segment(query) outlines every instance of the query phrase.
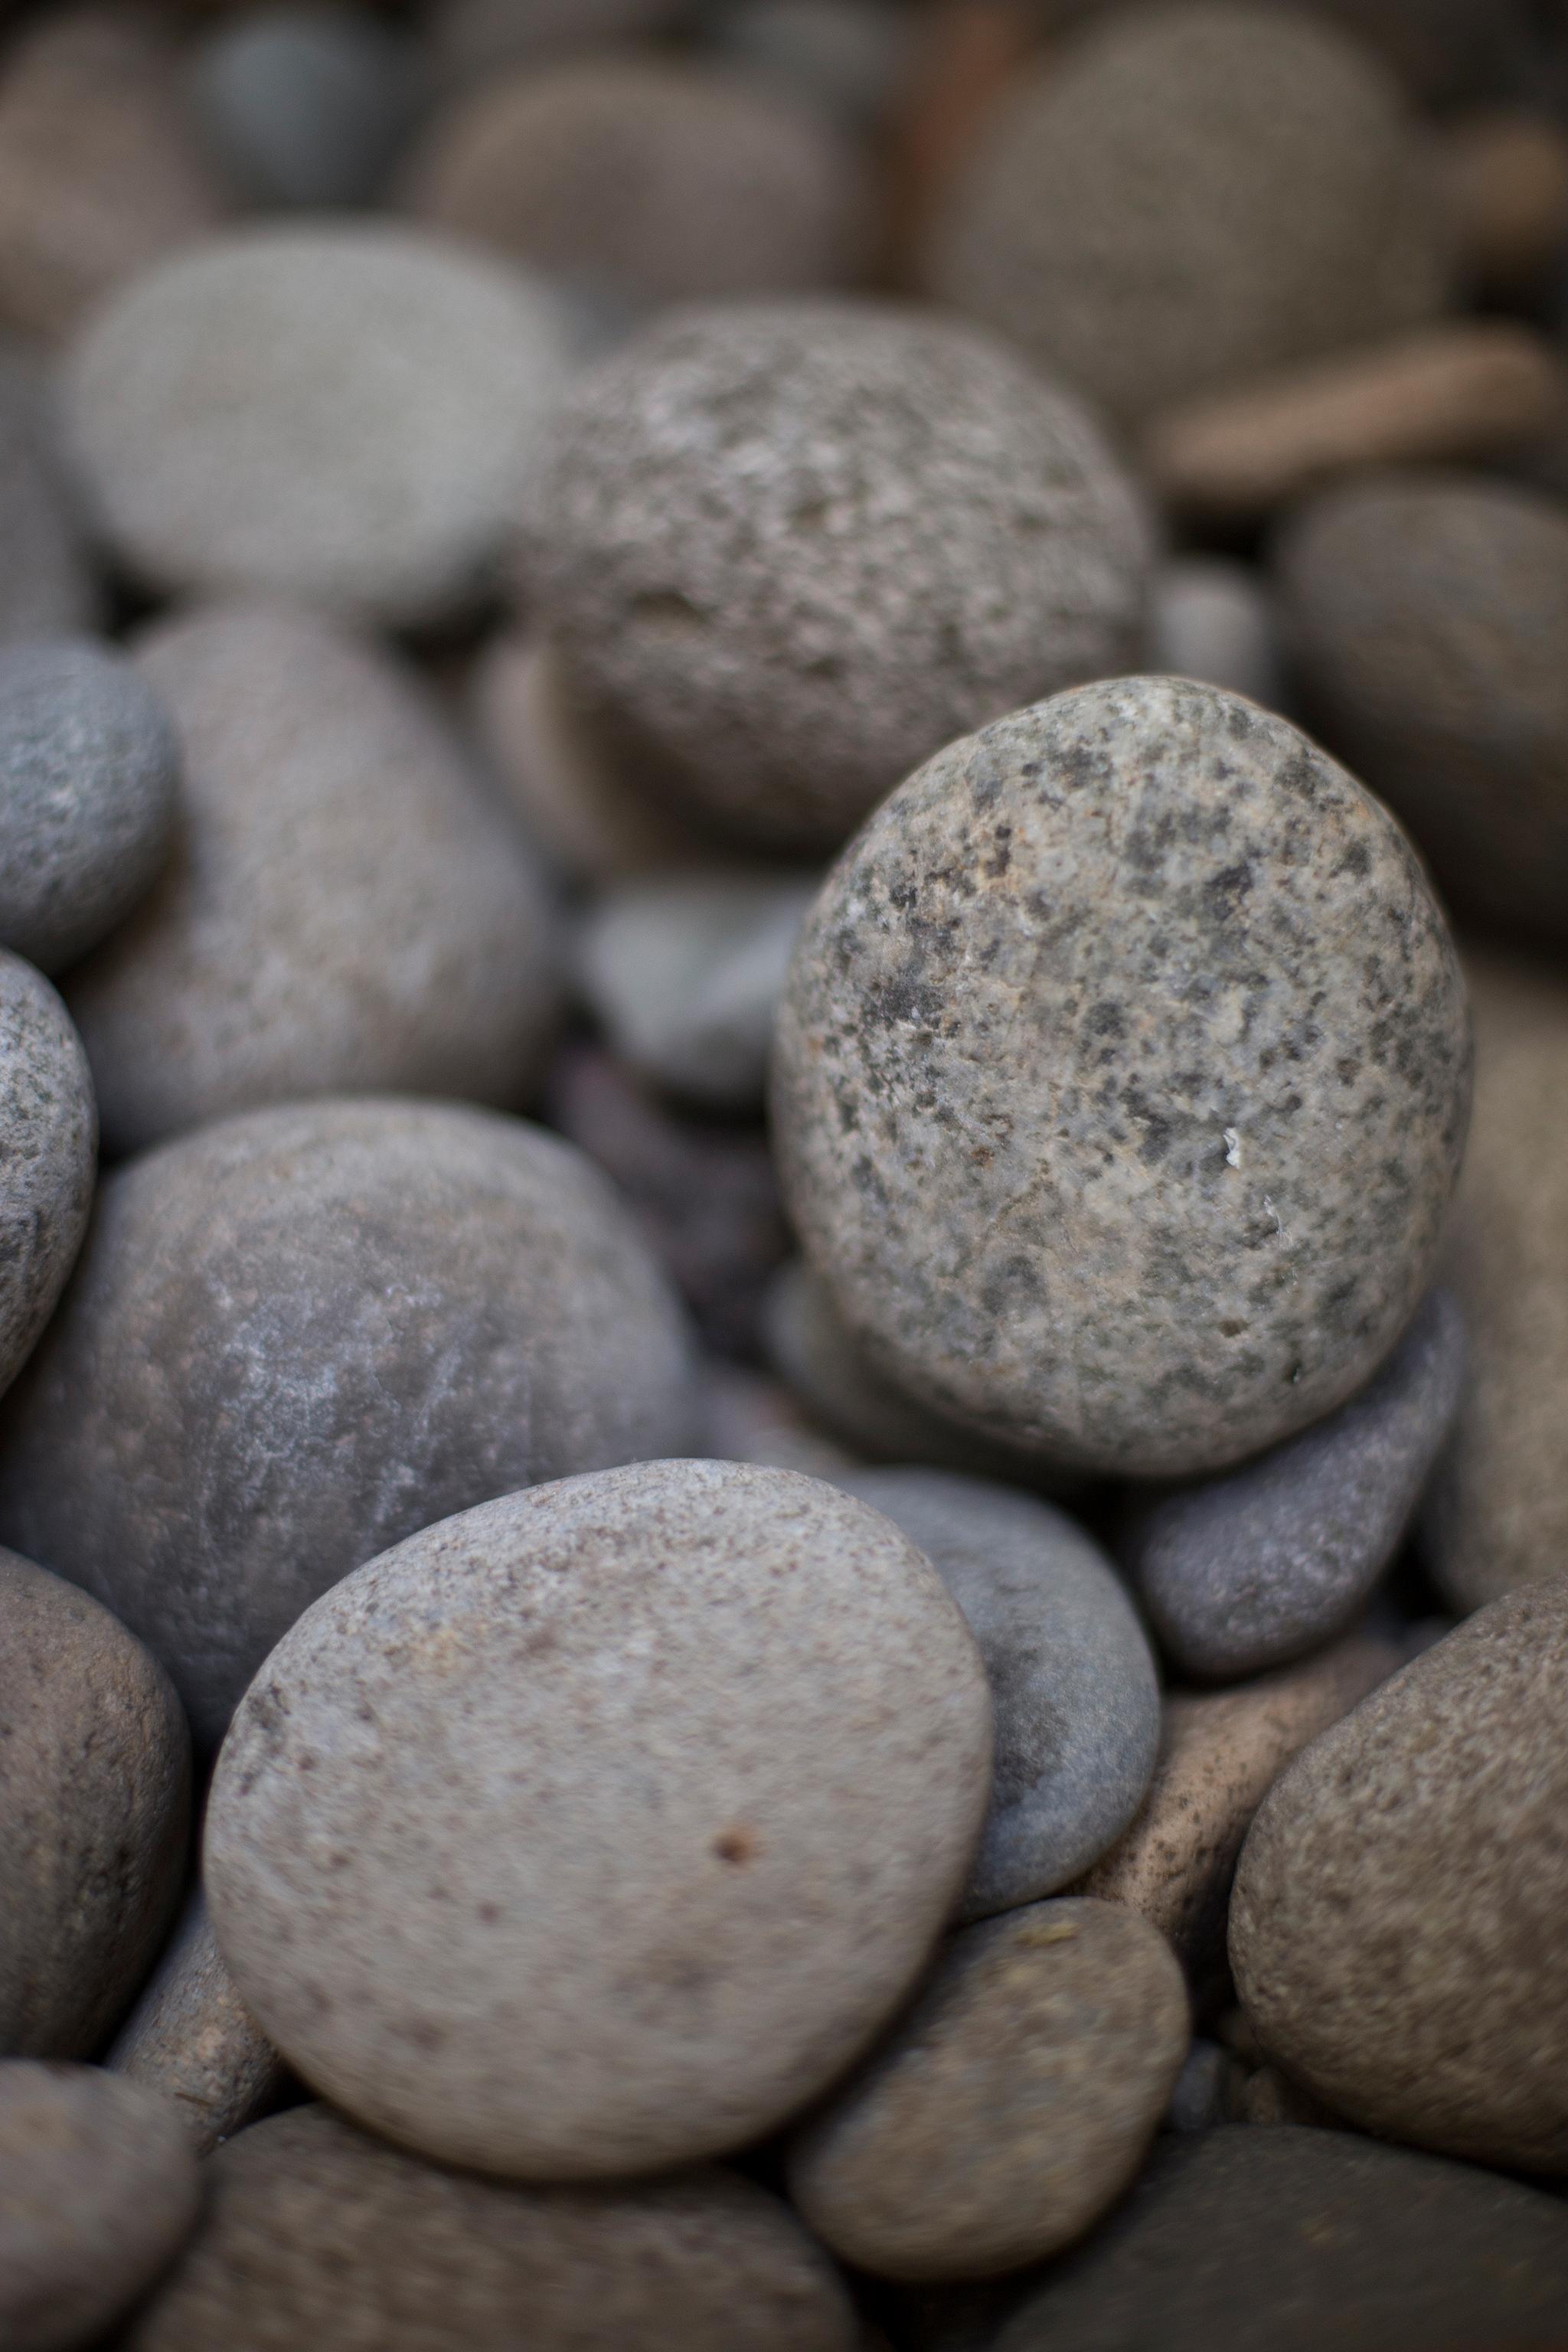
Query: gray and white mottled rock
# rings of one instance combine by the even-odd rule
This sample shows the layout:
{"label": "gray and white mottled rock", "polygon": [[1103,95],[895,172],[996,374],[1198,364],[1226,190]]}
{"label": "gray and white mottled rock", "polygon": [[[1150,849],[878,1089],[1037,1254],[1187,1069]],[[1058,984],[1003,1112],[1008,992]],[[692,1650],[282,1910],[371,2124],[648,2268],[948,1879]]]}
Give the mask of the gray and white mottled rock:
{"label": "gray and white mottled rock", "polygon": [[1271,1791],[1248,1832],[1231,1905],[1230,1953],[1239,1995],[1260,2046],[1296,2082],[1364,2129],[1521,2171],[1568,2176],[1568,2004],[1555,1955],[1568,1876],[1561,1824],[1568,1783],[1560,1698],[1568,1650],[1568,1575],[1559,1574],[1499,1599],[1422,1655],[1304,1753]]}
{"label": "gray and white mottled rock", "polygon": [[1058,2253],[1082,2235],[1131,2183],[1151,2145],[1189,2043],[1188,2003],[1180,1969],[1163,1938],[1142,1920],[1106,1904],[1071,1900],[1031,1905],[960,1933],[946,1945],[917,2000],[868,2062],[793,2139],[788,2157],[789,2192],[804,2221],[842,2257],[861,2270],[906,2280],[993,2277]]}
{"label": "gray and white mottled rock", "polygon": [[65,2352],[94,2343],[153,2284],[195,2227],[202,2197],[197,2164],[173,2107],[154,2094],[90,2068],[0,2060],[0,2331],[8,2352]]}
{"label": "gray and white mottled rock", "polygon": [[179,2110],[195,2146],[204,2156],[268,2111],[277,2101],[288,2079],[285,2064],[246,2009],[217,1948],[204,1893],[199,1886],[193,1890],[175,1932],[103,2061],[110,2072],[163,2094]]}
{"label": "gray and white mottled rock", "polygon": [[988,1795],[992,1730],[984,1672],[963,1620],[925,1560],[888,1520],[816,1481],[744,1465],[654,1461],[503,1498],[426,1529],[329,1592],[279,1644],[242,1703],[217,1766],[205,1827],[205,1875],[218,1942],[258,2020],[299,2072],[363,2123],[429,2155],[523,2179],[590,2179],[650,2171],[755,2140],[844,2071],[909,1990],[962,1885]]}
{"label": "gray and white mottled rock", "polygon": [[204,1741],[216,1740],[251,1675],[281,1634],[326,1586],[433,1519],[533,1482],[685,1447],[697,1402],[689,1339],[676,1301],[617,1200],[580,1153],[525,1123],[459,1107],[374,1098],[287,1107],[219,1122],[132,1161],[108,1178],[76,1285],[0,1418],[0,1534],[115,1607],[169,1668]]}
{"label": "gray and white mottled rock", "polygon": [[247,590],[302,598],[325,609],[393,627],[461,618],[498,590],[523,480],[542,428],[566,381],[565,329],[553,301],[524,275],[423,230],[378,220],[258,226],[209,239],[137,278],[93,317],[69,354],[64,387],[71,448],[110,541],[122,562],[151,589],[187,595]]}
{"label": "gray and white mottled rock", "polygon": [[524,589],[547,613],[563,667],[626,758],[710,820],[769,846],[832,847],[916,764],[954,736],[1037,694],[1124,667],[1137,641],[1152,546],[1142,506],[1095,425],[1078,403],[963,321],[863,303],[814,301],[692,310],[653,325],[585,375],[532,488],[523,542]]}
{"label": "gray and white mottled rock", "polygon": [[831,2266],[778,2200],[740,2176],[710,2168],[605,2190],[521,2189],[435,2168],[371,2138],[319,2105],[278,2116],[241,2135],[213,2160],[207,2212],[182,2263],[130,2333],[126,2352],[271,2352],[282,2344],[347,2345],[357,2334],[384,2352],[420,2352],[458,2343],[468,2352],[514,2352],[523,2314],[531,2352],[574,2352],[596,2341],[635,2352],[852,2352],[858,2339],[852,2308]]}
{"label": "gray and white mottled rock", "polygon": [[1217,1470],[1300,1431],[1356,1392],[1399,1335],[1430,1279],[1469,1115],[1469,1037],[1462,977],[1444,919],[1410,845],[1382,806],[1293,727],[1237,697],[1185,680],[1111,680],[1059,696],[947,748],[889,799],[835,867],[805,926],[774,1034],[773,1129],[791,1219],[850,1330],[904,1387],[989,1435],[1085,1467],[1153,1477]]}
{"label": "gray and white mottled rock", "polygon": [[1159,1639],[1178,1668],[1201,1680],[1232,1680],[1284,1664],[1327,1641],[1354,1619],[1400,1545],[1459,1407],[1467,1362],[1463,1318],[1451,1293],[1431,1293],[1398,1348],[1364,1390],[1325,1421],[1235,1472],[1134,1507],[1123,1528],[1120,1552]]}
{"label": "gray and white mottled rock", "polygon": [[21,959],[0,949],[0,1391],[10,1384],[28,1357],[60,1297],[82,1244],[92,1202],[97,1143],[97,1115],[87,1058],[63,1003],[48,982]]}
{"label": "gray and white mottled rock", "polygon": [[1154,1769],[1161,1731],[1160,1691],[1153,1660],[1134,1609],[1104,1553],[1074,1521],[1045,1502],[1013,1488],[936,1470],[894,1469],[859,1471],[834,1481],[893,1520],[931,1560],[957,1602],[981,1651],[991,1685],[996,1742],[990,1814],[961,1909],[966,1919],[1014,1909],[1071,1884],[1118,1840],[1140,1808]]}
{"label": "gray and white mottled rock", "polygon": [[67,479],[51,438],[47,379],[42,357],[19,339],[0,338],[0,645],[91,630],[100,617],[101,596]]}
{"label": "gray and white mottled rock", "polygon": [[1153,576],[1144,665],[1151,672],[1183,676],[1225,688],[1278,711],[1286,708],[1285,680],[1277,622],[1264,578],[1257,567],[1226,556],[1188,554],[1169,557]]}
{"label": "gray and white mottled rock", "polygon": [[160,1666],[121,1624],[86,1594],[10,1552],[0,1551],[0,1722],[4,1734],[0,1806],[0,2054],[80,2059],[96,2053],[151,1965],[178,1903],[185,1865],[190,1793],[190,1741],[175,1695]]}
{"label": "gray and white mottled rock", "polygon": [[416,113],[419,59],[412,45],[361,5],[258,5],[212,30],[191,63],[191,83],[197,121],[237,185],[263,204],[321,207],[366,204],[375,196]]}
{"label": "gray and white mottled rock", "polygon": [[179,780],[179,750],[170,718],[151,686],[116,650],[86,638],[26,643],[0,652],[0,942],[48,973],[64,969],[101,940],[148,890],[171,844]]}
{"label": "gray and white mottled rock", "polygon": [[236,601],[164,622],[142,641],[139,667],[178,725],[185,766],[174,851],[154,890],[125,926],[68,979],[66,992],[94,1072],[106,1146],[123,1154],[232,1112],[321,1095],[388,1091],[462,1097],[511,1109],[530,1098],[555,1023],[561,996],[556,925],[536,864],[485,792],[419,681],[392,655],[304,610]]}

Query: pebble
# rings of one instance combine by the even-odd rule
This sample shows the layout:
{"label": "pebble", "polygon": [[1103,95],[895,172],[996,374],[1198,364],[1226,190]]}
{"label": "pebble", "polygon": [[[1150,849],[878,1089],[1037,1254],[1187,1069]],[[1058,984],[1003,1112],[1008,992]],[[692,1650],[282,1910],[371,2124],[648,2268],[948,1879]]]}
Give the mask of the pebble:
{"label": "pebble", "polygon": [[1266,578],[1257,566],[1220,554],[1186,554],[1169,557],[1154,574],[1142,666],[1152,673],[1186,677],[1236,693],[1275,711],[1287,710],[1288,698],[1278,624]]}
{"label": "pebble", "polygon": [[321,2105],[277,2116],[244,2133],[212,2160],[207,2214],[181,2263],[129,2334],[123,2352],[274,2352],[282,2345],[374,2345],[377,2352],[421,2352],[460,2344],[466,2352],[515,2352],[522,2314],[531,2352],[576,2352],[595,2344],[643,2352],[855,2352],[852,2307],[830,2266],[777,2200],[744,2179],[713,2168],[593,2192],[555,2187],[529,2191],[438,2169],[364,2136]]}
{"label": "pebble", "polygon": [[196,118],[234,183],[258,203],[313,208],[365,205],[375,196],[416,115],[420,59],[411,45],[363,7],[318,5],[255,6],[212,31],[192,61],[191,84]]}
{"label": "pebble", "polygon": [[585,375],[534,487],[524,538],[523,589],[548,612],[567,674],[645,764],[668,769],[670,793],[761,845],[805,850],[834,847],[891,787],[945,741],[1030,697],[1124,665],[1137,642],[1152,553],[1150,529],[1131,485],[1084,410],[963,321],[864,303],[815,301],[690,310],[651,327]]}
{"label": "pebble", "polygon": [[101,2341],[102,2333],[148,2289],[174,2258],[196,2222],[202,2195],[198,2168],[174,2110],[155,2095],[91,2068],[0,2060],[0,2334],[9,2352],[60,2352]]}
{"label": "pebble", "polygon": [[822,115],[757,92],[745,79],[698,62],[628,51],[500,73],[437,113],[406,167],[406,199],[413,213],[455,235],[494,247],[552,278],[640,310],[675,301],[718,299],[848,284],[859,278],[870,246],[870,192],[856,146]]}
{"label": "pebble", "polygon": [[337,1101],[275,1108],[214,1124],[132,1162],[107,1177],[77,1284],[0,1419],[0,1536],[102,1597],[168,1666],[203,1744],[215,1743],[255,1669],[303,1609],[338,1578],[433,1520],[529,1483],[684,1448],[697,1405],[689,1343],[674,1297],[610,1187],[575,1150],[526,1124],[468,1108],[393,1100]]}
{"label": "pebble", "polygon": [[1308,1663],[1216,1695],[1173,1694],[1167,1699],[1159,1759],[1148,1796],[1126,1835],[1089,1872],[1078,1892],[1137,1910],[1168,1937],[1206,2009],[1223,1979],[1226,1910],[1233,1874],[1252,1817],[1276,1778],[1297,1753],[1339,1721],[1404,1662],[1391,1644],[1355,1635]]}
{"label": "pebble", "polygon": [[1086,1468],[1152,1477],[1221,1469],[1310,1425],[1362,1387],[1407,1322],[1430,1279],[1468,1118],[1469,1037],[1462,979],[1446,925],[1407,840],[1375,801],[1291,725],[1235,697],[1188,681],[1134,677],[1068,692],[947,748],[886,802],[833,870],[807,923],[782,1006],[773,1053],[773,1134],[791,1221],[850,1328],[903,1386],[992,1435]]}
{"label": "pebble", "polygon": [[1418,325],[1441,308],[1447,272],[1421,136],[1383,69],[1354,40],[1304,13],[1271,15],[1226,0],[1180,0],[1114,15],[1019,77],[959,173],[928,237],[925,271],[932,291],[1005,334],[1131,426],[1163,408],[1280,367]]}
{"label": "pebble", "polygon": [[709,1366],[706,1383],[707,1449],[716,1458],[796,1471],[833,1483],[863,1465],[811,1422],[789,1390],[765,1373],[735,1362],[718,1360]]}
{"label": "pebble", "polygon": [[125,567],[153,591],[187,595],[243,590],[301,597],[326,610],[402,629],[462,619],[497,591],[524,477],[542,427],[566,383],[565,325],[552,299],[521,273],[416,226],[326,220],[252,226],[208,239],[139,276],[94,315],[68,354],[64,390],[72,449],[111,546]]}
{"label": "pebble", "polygon": [[54,987],[22,959],[0,949],[0,1391],[15,1380],[52,1314],[81,1248],[92,1202],[97,1130],[93,1090],[80,1041]]}
{"label": "pebble", "polygon": [[0,332],[0,646],[91,630],[100,617],[100,595],[68,485],[53,446],[48,374],[43,357],[25,341]]}
{"label": "pebble", "polygon": [[575,968],[579,990],[614,1051],[643,1076],[678,1098],[710,1109],[744,1112],[761,1108],[775,1014],[800,929],[817,889],[817,877],[765,867],[733,867],[663,874],[606,889],[582,919],[577,931]]}
{"label": "pebble", "polygon": [[1123,1531],[1121,1557],[1163,1647],[1180,1670],[1200,1680],[1229,1681],[1280,1665],[1329,1640],[1356,1616],[1394,1556],[1459,1408],[1466,1370],[1464,1318],[1450,1293],[1431,1293],[1397,1349],[1365,1389],[1327,1420],[1236,1472],[1133,1507]]}
{"label": "pebble", "polygon": [[1568,2237],[1560,2203],[1540,2189],[1341,2132],[1283,2126],[1265,2132],[1232,2126],[1189,2139],[1166,2138],[1145,2180],[1074,2261],[1056,2266],[994,2340],[995,2352],[1129,2352],[1152,2344],[1172,2352],[1321,2352],[1329,2322],[1335,2352],[1432,2352],[1436,2345],[1538,2352],[1568,2324]]}
{"label": "pebble", "polygon": [[5,1734],[0,1811],[0,2054],[76,2060],[97,2053],[153,1962],[178,1902],[185,1863],[190,1797],[190,1742],[168,1677],[126,1630],[86,1594],[10,1552],[0,1550],[0,1721]]}
{"label": "pebble", "polygon": [[521,63],[539,64],[579,49],[657,35],[668,27],[681,12],[682,0],[440,0],[430,15],[428,44],[432,77],[440,87],[476,83],[500,68]]}
{"label": "pebble", "polygon": [[1226,2102],[1237,2068],[1230,2054],[1219,2042],[1202,2037],[1194,2037],[1173,2089],[1161,2124],[1163,2130],[1190,2135],[1210,2129],[1225,2119]]}
{"label": "pebble", "polygon": [[717,52],[726,61],[754,75],[760,82],[825,110],[854,131],[875,129],[887,120],[910,69],[915,36],[908,15],[890,0],[743,0],[722,12],[713,31]]}
{"label": "pebble", "polygon": [[229,1112],[339,1092],[455,1096],[510,1109],[530,1098],[555,1029],[561,995],[556,924],[536,861],[486,794],[424,686],[396,656],[309,612],[241,600],[194,611],[158,625],[139,642],[138,668],[178,726],[185,766],[175,854],[133,918],[68,982],[66,994],[93,1069],[107,1149],[132,1152]]}
{"label": "pebble", "polygon": [[432,2157],[524,2179],[587,2180],[654,2170],[754,2141],[844,2072],[910,1989],[962,1886],[988,1797],[992,1729],[983,1668],[962,1619],[926,1561],[886,1519],[816,1481],[733,1463],[649,1462],[486,1504],[410,1539],[325,1595],[278,1647],[243,1702],[219,1760],[207,1813],[205,1865],[217,1937],[245,1998],[295,2069],[360,2121]]}
{"label": "pebble", "polygon": [[1479,475],[1405,471],[1352,483],[1308,503],[1289,520],[1275,550],[1275,574],[1286,634],[1310,716],[1321,735],[1400,814],[1458,910],[1514,933],[1568,940],[1568,805],[1558,782],[1568,759],[1568,519],[1560,500]]}
{"label": "pebble", "polygon": [[1271,1791],[1249,1831],[1232,1899],[1229,1948],[1239,1996],[1264,2053],[1302,2086],[1363,2129],[1519,2171],[1568,2176],[1568,2012],[1556,1954],[1568,1875],[1561,1823],[1568,1780],[1561,1727],[1561,1683],[1568,1664],[1568,1575],[1557,1574],[1494,1601],[1413,1663],[1301,1757]]}
{"label": "pebble", "polygon": [[1568,134],[1547,115],[1534,109],[1474,106],[1441,125],[1438,163],[1463,273],[1475,288],[1500,297],[1528,296],[1562,256],[1568,238]]}
{"label": "pebble", "polygon": [[1181,1971],[1163,1937],[1138,1917],[1106,1904],[1072,1900],[1031,1905],[959,1933],[946,1947],[915,2003],[867,2064],[792,2141],[787,2166],[790,2195],[804,2221],[849,2264],[875,2274],[910,2280],[988,2278],[1059,2252],[1089,2230],[1132,2182],[1149,2149],[1188,2047],[1188,2005]]}
{"label": "pebble", "polygon": [[110,2073],[163,2094],[182,2116],[194,2145],[204,2157],[277,2104],[289,2079],[283,2063],[246,2009],[217,1948],[204,1893],[199,1886],[192,1892],[176,1930],[103,2061]]}
{"label": "pebble", "polygon": [[937,1470],[895,1468],[857,1472],[834,1482],[892,1520],[930,1559],[964,1615],[985,1664],[992,1695],[995,1744],[991,1810],[959,1915],[968,1919],[1015,1909],[1069,1885],[1114,1844],[1140,1809],[1153,1772],[1161,1731],[1160,1691],[1154,1662],[1134,1610],[1106,1556],[1074,1521],[1047,1503],[1012,1488]]}
{"label": "pebble", "polygon": [[171,845],[179,782],[179,748],[169,716],[151,687],[116,649],[84,639],[33,642],[0,651],[0,942],[48,973],[68,967],[121,921],[149,889]]}

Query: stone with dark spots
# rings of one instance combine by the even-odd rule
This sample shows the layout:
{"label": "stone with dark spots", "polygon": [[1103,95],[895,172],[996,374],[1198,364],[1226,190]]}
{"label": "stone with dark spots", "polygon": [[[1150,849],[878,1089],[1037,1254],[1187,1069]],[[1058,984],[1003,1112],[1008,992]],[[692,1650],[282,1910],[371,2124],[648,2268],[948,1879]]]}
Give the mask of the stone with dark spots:
{"label": "stone with dark spots", "polygon": [[98,1132],[97,1111],[88,1064],[79,1037],[54,988],[28,963],[0,948],[0,1391],[16,1377],[57,1305],[82,1244],[92,1202]]}
{"label": "stone with dark spots", "polygon": [[773,1062],[773,1123],[786,1204],[851,1333],[913,1394],[994,1437],[1086,1468],[1156,1477],[1219,1470],[1306,1428],[1356,1392],[1398,1338],[1429,1281],[1465,1139],[1469,1097],[1469,1024],[1455,947],[1411,845],[1380,804],[1289,723],[1221,690],[1174,678],[1092,684],[1022,712],[947,748],[889,798],[838,862],[808,919],[781,1009]]}

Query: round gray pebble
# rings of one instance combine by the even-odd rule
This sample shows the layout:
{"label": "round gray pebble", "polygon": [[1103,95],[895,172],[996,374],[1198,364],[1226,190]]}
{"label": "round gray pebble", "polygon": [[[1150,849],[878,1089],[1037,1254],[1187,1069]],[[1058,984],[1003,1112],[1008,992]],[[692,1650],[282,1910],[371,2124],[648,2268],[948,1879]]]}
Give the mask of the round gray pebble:
{"label": "round gray pebble", "polygon": [[1154,576],[1146,646],[1146,667],[1152,672],[1183,676],[1227,689],[1278,711],[1285,708],[1285,678],[1278,624],[1266,582],[1258,567],[1225,556],[1187,554],[1169,558]]}
{"label": "round gray pebble", "polygon": [[1469,1025],[1456,951],[1417,859],[1384,808],[1289,724],[1222,691],[1179,679],[1119,679],[1071,691],[948,748],[889,798],[833,871],[802,937],[774,1038],[773,1127],[792,1221],[851,1329],[909,1389],[986,1432],[1086,1466],[1139,1475],[1184,1475],[1223,1467],[1301,1430],[1352,1395],[1388,1351],[1427,1286],[1465,1139],[1469,1097]]}
{"label": "round gray pebble", "polygon": [[179,749],[168,714],[147,681],[116,651],[88,640],[26,644],[0,653],[0,941],[48,973],[64,969],[94,946],[130,912],[150,887],[170,845],[178,789]]}
{"label": "round gray pebble", "polygon": [[1137,642],[1152,541],[1132,487],[1084,410],[987,337],[958,321],[863,303],[818,301],[691,310],[651,327],[585,376],[540,469],[524,536],[523,583],[550,618],[562,661],[626,756],[731,831],[773,846],[834,846],[911,767],[954,736],[1037,694],[1123,667]]}
{"label": "round gray pebble", "polygon": [[1319,1425],[1227,1475],[1135,1508],[1123,1531],[1121,1556],[1163,1645],[1184,1674],[1205,1680],[1234,1680],[1280,1665],[1329,1641],[1354,1619],[1405,1535],[1459,1407],[1467,1356],[1462,1318],[1454,1297],[1442,1290],[1430,1295],[1394,1354],[1361,1393]]}
{"label": "round gray pebble", "polygon": [[168,1666],[204,1741],[216,1740],[254,1670],[302,1610],[335,1580],[433,1519],[531,1482],[685,1446],[697,1406],[689,1342],[678,1306],[617,1199],[581,1154],[525,1123],[460,1107],[370,1099],[283,1108],[219,1122],[132,1161],[107,1179],[78,1283],[0,1420],[0,1537],[79,1582],[114,1608]]}
{"label": "round gray pebble", "polygon": [[1110,1562],[1079,1527],[1048,1504],[1008,1487],[936,1470],[894,1468],[859,1472],[833,1481],[892,1519],[931,1560],[964,1615],[984,1661],[992,1690],[996,1747],[990,1814],[961,1908],[966,1919],[1013,1909],[1069,1885],[1103,1854],[1132,1820],[1152,1780],[1160,1738],[1161,1702],[1155,1666],[1137,1616]]}
{"label": "round gray pebble", "polygon": [[426,1530],[330,1591],[279,1644],[242,1704],[218,1761],[205,1825],[205,1873],[216,1934],[244,1996],[297,2071],[363,2123],[430,2156],[522,2179],[557,2181],[634,2175],[747,2144],[820,2091],[857,2056],[910,1987],[960,1890],[987,1801],[992,1726],[983,1669],[961,1617],[925,1560],[886,1519],[814,1479],[737,1464],[657,1461],[509,1496]]}
{"label": "round gray pebble", "polygon": [[210,34],[191,65],[191,83],[197,119],[232,181],[254,199],[269,204],[318,207],[365,204],[374,197],[416,114],[419,58],[412,45],[361,6],[315,5],[252,6]]}
{"label": "round gray pebble", "polygon": [[52,1314],[81,1247],[92,1202],[97,1142],[97,1117],[87,1057],[63,1003],[50,983],[21,959],[0,949],[0,1133],[5,1143],[0,1161],[0,1391],[14,1381]]}

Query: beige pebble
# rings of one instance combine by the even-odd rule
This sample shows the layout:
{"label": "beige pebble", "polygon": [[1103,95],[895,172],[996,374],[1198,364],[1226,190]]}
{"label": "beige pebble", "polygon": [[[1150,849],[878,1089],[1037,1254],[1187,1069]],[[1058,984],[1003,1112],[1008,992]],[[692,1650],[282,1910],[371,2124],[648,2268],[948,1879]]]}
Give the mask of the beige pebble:
{"label": "beige pebble", "polygon": [[1527,289],[1562,250],[1568,230],[1568,135],[1542,111],[1479,107],[1454,117],[1438,129],[1437,163],[1461,271],[1482,289],[1504,293]]}
{"label": "beige pebble", "polygon": [[194,1890],[174,1935],[103,2062],[110,2072],[163,2092],[181,2111],[201,2153],[205,2154],[268,2110],[284,2086],[288,2071],[242,2001],[216,1944],[204,1894]]}

